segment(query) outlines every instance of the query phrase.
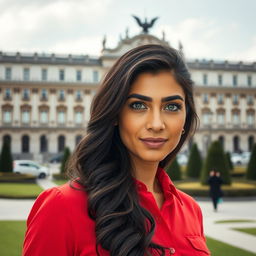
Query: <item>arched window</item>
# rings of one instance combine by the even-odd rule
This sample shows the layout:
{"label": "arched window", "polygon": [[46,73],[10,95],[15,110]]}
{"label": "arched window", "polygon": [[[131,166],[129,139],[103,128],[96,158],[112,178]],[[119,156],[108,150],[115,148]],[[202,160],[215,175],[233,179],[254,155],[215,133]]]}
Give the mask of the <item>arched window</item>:
{"label": "arched window", "polygon": [[75,144],[77,145],[80,141],[82,139],[82,135],[77,135],[75,139]]}
{"label": "arched window", "polygon": [[43,153],[47,152],[48,150],[48,143],[47,139],[45,135],[42,135],[40,138],[40,152]]}
{"label": "arched window", "polygon": [[239,153],[240,151],[240,138],[237,136],[236,135],[233,139],[233,151]]}
{"label": "arched window", "polygon": [[4,135],[3,138],[3,143],[8,143],[11,149],[11,136],[9,135]]}
{"label": "arched window", "polygon": [[253,136],[249,136],[248,139],[248,151],[250,151],[251,153],[254,143],[254,137]]}
{"label": "arched window", "polygon": [[58,137],[58,152],[60,152],[64,151],[65,145],[65,136],[61,135]]}
{"label": "arched window", "polygon": [[29,153],[30,139],[28,135],[23,135],[22,138],[22,153]]}
{"label": "arched window", "polygon": [[221,144],[221,145],[224,151],[225,149],[225,141],[224,136],[219,136],[219,138],[218,139]]}

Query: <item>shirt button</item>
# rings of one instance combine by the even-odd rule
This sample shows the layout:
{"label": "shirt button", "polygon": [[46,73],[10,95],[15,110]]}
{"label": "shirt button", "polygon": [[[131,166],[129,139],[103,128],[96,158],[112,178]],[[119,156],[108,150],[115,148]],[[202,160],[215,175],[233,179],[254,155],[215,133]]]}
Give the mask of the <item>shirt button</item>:
{"label": "shirt button", "polygon": [[175,254],[175,249],[173,248],[169,248],[170,252],[170,256],[171,255]]}

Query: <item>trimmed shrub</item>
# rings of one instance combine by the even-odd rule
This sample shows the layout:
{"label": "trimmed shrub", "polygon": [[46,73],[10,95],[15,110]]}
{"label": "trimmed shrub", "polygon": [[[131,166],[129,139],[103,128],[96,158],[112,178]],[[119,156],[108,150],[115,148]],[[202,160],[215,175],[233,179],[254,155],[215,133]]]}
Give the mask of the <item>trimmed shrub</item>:
{"label": "trimmed shrub", "polygon": [[177,158],[175,158],[170,165],[171,166],[168,166],[166,171],[169,176],[170,177],[172,181],[177,180],[181,180],[181,170],[179,164],[177,160]]}
{"label": "trimmed shrub", "polygon": [[256,180],[256,144],[253,145],[255,146],[253,146],[251,154],[249,163],[248,163],[246,175],[247,179]]}
{"label": "trimmed shrub", "polygon": [[68,147],[67,146],[64,150],[64,152],[60,168],[60,171],[63,175],[66,171],[67,163],[70,157],[70,151]]}
{"label": "trimmed shrub", "polygon": [[234,168],[233,164],[231,160],[231,157],[230,152],[226,152],[225,156],[226,154],[226,158],[228,165],[228,166],[230,170],[234,170]]}
{"label": "trimmed shrub", "polygon": [[8,142],[4,142],[3,144],[1,153],[0,158],[0,172],[13,172],[13,161],[11,152],[10,148],[10,144]]}
{"label": "trimmed shrub", "polygon": [[197,178],[199,178],[201,173],[202,165],[202,159],[196,143],[194,143],[191,149],[187,166],[186,172],[188,177]]}
{"label": "trimmed shrub", "polygon": [[210,171],[214,169],[215,171],[219,172],[224,184],[231,184],[231,177],[226,157],[220,142],[218,141],[214,141],[210,146],[208,150],[206,159],[203,166],[203,170],[201,174],[201,183],[203,184],[207,184],[207,182],[209,175]]}

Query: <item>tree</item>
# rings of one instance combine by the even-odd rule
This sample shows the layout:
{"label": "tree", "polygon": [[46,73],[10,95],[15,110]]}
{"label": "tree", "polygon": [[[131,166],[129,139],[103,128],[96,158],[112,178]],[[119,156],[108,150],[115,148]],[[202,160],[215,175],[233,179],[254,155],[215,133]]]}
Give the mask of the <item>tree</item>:
{"label": "tree", "polygon": [[231,170],[235,169],[234,168],[233,164],[231,160],[230,152],[226,152],[226,159],[228,163],[229,169]]}
{"label": "tree", "polygon": [[64,154],[62,160],[60,168],[60,172],[63,174],[65,173],[67,165],[67,163],[69,159],[70,155],[70,151],[68,147],[67,146],[64,150]]}
{"label": "tree", "polygon": [[4,141],[2,148],[1,154],[0,157],[0,172],[12,172],[13,170],[13,161],[11,152],[10,147],[10,143],[8,141]]}
{"label": "tree", "polygon": [[186,171],[188,177],[199,178],[201,173],[202,165],[202,159],[196,143],[195,142],[192,146],[190,153],[188,162],[187,166]]}
{"label": "tree", "polygon": [[220,142],[218,141],[214,141],[210,146],[208,152],[207,151],[207,156],[203,166],[203,170],[201,174],[201,183],[203,184],[207,184],[207,181],[209,176],[209,172],[214,169],[215,171],[219,172],[224,184],[231,184],[231,176],[226,157]]}
{"label": "tree", "polygon": [[246,175],[247,179],[256,180],[256,144],[254,144],[252,150],[249,162],[247,168],[247,170]]}
{"label": "tree", "polygon": [[170,166],[167,167],[167,173],[169,176],[173,181],[176,180],[181,180],[181,171],[180,167],[176,158],[175,158],[170,165]]}

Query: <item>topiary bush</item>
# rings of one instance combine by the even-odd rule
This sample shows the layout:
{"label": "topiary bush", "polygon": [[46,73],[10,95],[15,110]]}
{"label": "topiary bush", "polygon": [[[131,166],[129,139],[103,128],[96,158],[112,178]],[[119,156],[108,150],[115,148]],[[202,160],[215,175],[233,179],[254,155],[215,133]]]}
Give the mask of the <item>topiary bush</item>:
{"label": "topiary bush", "polygon": [[181,180],[182,175],[181,174],[181,170],[178,162],[176,158],[175,158],[169,166],[168,166],[166,171],[169,176],[173,182],[174,181],[177,180]]}
{"label": "topiary bush", "polygon": [[60,168],[60,173],[63,174],[66,172],[67,163],[70,157],[70,150],[67,146],[64,150],[64,152]]}
{"label": "topiary bush", "polygon": [[234,168],[233,164],[231,160],[230,152],[226,152],[225,156],[226,154],[226,159],[230,170],[234,170]]}
{"label": "topiary bush", "polygon": [[0,172],[13,172],[13,161],[11,152],[10,147],[10,143],[6,141],[3,144],[1,153],[0,158]]}
{"label": "topiary bush", "polygon": [[247,168],[246,174],[246,178],[252,180],[256,180],[256,144],[254,144],[252,150],[249,162]]}
{"label": "topiary bush", "polygon": [[208,178],[209,176],[209,172],[214,169],[215,171],[220,172],[220,175],[223,181],[223,184],[231,184],[231,177],[229,168],[226,157],[220,142],[218,141],[214,141],[210,146],[207,153],[207,156],[204,163],[203,168],[201,175],[201,183],[203,184],[207,184]]}
{"label": "topiary bush", "polygon": [[190,153],[188,162],[186,170],[186,173],[188,177],[197,178],[199,178],[201,173],[202,165],[202,159],[196,143],[195,142],[192,146]]}

